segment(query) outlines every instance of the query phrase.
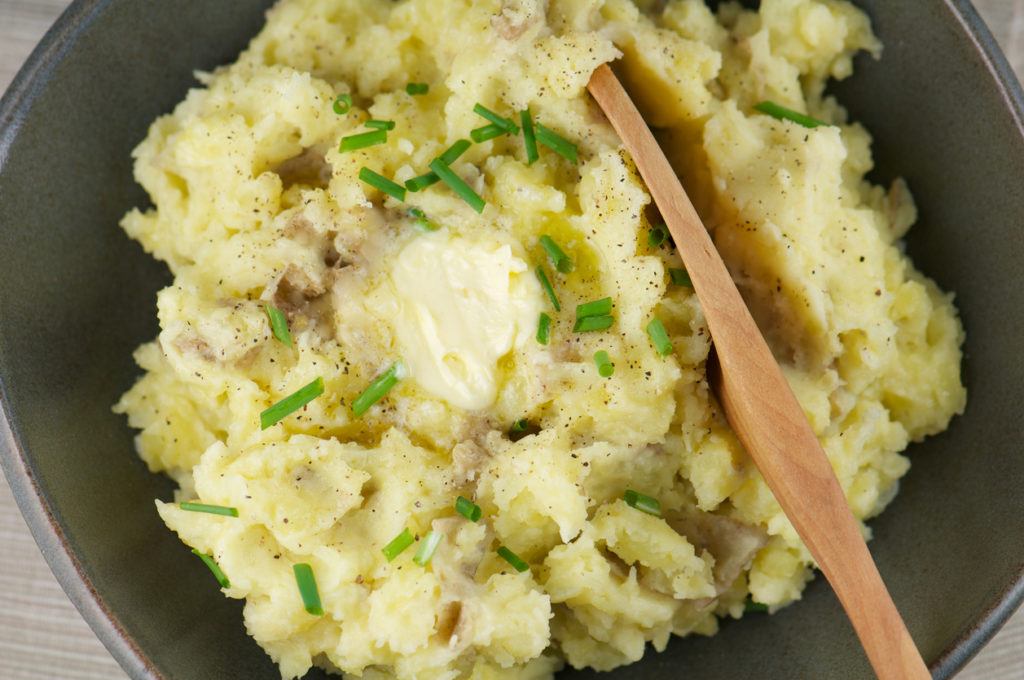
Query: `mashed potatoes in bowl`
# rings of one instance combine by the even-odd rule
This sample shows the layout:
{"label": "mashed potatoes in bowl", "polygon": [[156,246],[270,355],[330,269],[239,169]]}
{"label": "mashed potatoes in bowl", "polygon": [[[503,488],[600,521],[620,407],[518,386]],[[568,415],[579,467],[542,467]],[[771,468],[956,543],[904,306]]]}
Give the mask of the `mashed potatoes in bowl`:
{"label": "mashed potatoes in bowl", "polygon": [[[163,520],[211,567],[228,597],[245,599],[245,627],[291,679],[314,666],[366,678],[547,678],[564,665],[608,670],[640,659],[648,642],[659,651],[672,635],[715,634],[720,619],[794,603],[813,574],[813,561],[729,427],[708,389],[704,368],[711,343],[700,307],[631,160],[585,88],[594,67],[613,60],[669,153],[823,445],[856,516],[864,521],[884,509],[907,470],[906,445],[943,429],[965,403],[959,368],[963,332],[950,296],[913,268],[899,242],[916,217],[906,185],[871,186],[870,136],[824,91],[828,79],[849,76],[854,52],[882,50],[865,16],[847,2],[764,0],[756,12],[725,2],[713,13],[701,1],[537,0],[476,2],[283,0],[237,62],[209,74],[136,150],[136,175],[155,207],[127,214],[122,227],[172,270],[175,282],[158,294],[160,336],[135,353],[144,375],[116,406],[138,430],[137,448],[152,470],[170,475],[181,488],[174,503],[157,503]],[[812,116],[805,124],[761,113],[765,101]]]}

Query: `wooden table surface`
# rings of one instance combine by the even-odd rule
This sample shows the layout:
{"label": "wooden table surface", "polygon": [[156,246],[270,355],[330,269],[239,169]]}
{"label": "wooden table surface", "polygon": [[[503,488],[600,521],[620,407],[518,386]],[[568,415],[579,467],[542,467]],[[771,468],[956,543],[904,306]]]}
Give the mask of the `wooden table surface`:
{"label": "wooden table surface", "polygon": [[[27,529],[5,481],[0,481],[0,647],[0,680],[125,680],[126,675],[93,634],[56,582]],[[0,0],[0,91],[4,90],[42,35],[68,4],[69,0]],[[1024,676],[1024,612],[1023,608],[957,677],[961,680],[1018,680]],[[975,0],[975,5],[1002,46],[1017,74],[1024,79],[1024,0]]]}

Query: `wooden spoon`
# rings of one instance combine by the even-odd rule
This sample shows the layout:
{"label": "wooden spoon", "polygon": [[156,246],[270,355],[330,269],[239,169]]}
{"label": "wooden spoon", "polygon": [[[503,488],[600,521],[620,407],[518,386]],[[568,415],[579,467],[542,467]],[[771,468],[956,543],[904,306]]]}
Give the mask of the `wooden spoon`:
{"label": "wooden spoon", "polygon": [[731,425],[843,605],[880,680],[919,680],[931,677],[878,572],[832,468],[818,440],[739,293],[715,247],[667,159],[630,98],[609,67],[603,64],[593,74],[587,86],[629,151],[672,235],[700,302],[717,352],[718,367],[709,360],[709,380]]}

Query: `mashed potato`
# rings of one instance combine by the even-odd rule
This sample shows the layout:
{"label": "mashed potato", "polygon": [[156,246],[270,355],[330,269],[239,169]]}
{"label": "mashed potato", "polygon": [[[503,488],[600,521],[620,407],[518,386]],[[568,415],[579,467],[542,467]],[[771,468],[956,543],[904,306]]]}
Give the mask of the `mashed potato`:
{"label": "mashed potato", "polygon": [[[584,88],[595,66],[613,60],[677,167],[824,446],[857,518],[870,519],[892,499],[910,463],[901,453],[909,443],[944,429],[966,400],[959,373],[962,330],[950,297],[913,268],[899,244],[916,213],[903,182],[884,188],[867,183],[870,138],[824,90],[827,79],[850,76],[853,53],[881,51],[864,14],[840,0],[764,0],[756,13],[725,2],[714,14],[699,0],[635,3],[621,0],[284,0],[236,63],[205,75],[172,114],[159,118],[135,153],[137,179],[151,194],[155,207],[126,215],[122,227],[172,270],[175,282],[157,295],[161,333],[135,355],[145,374],[116,407],[138,431],[137,450],[153,471],[171,475],[181,487],[175,502],[157,502],[161,517],[190,546],[212,558],[231,582],[224,594],[245,600],[245,626],[290,679],[314,665],[365,678],[546,678],[563,665],[609,669],[640,659],[648,642],[661,651],[672,635],[714,634],[721,617],[738,617],[754,602],[775,610],[799,598],[813,570],[811,558],[710,396],[704,370],[710,339],[697,298],[669,270],[682,268],[671,242],[657,242],[657,215],[629,157]],[[578,147],[578,163],[543,144],[532,163],[521,130],[471,144],[448,166],[485,204],[480,213],[443,181],[417,191],[379,190],[363,168],[399,184],[428,173],[431,161],[488,121],[473,111],[477,103],[520,126],[520,113]],[[263,430],[260,413],[319,378],[324,392]],[[612,303],[602,330],[574,331],[576,305],[606,298]],[[763,99],[809,114],[829,124],[811,129],[755,111]],[[310,564],[324,614],[306,610],[293,567]],[[394,122],[381,143],[342,152],[341,139],[371,131],[367,120]],[[357,397],[391,367],[398,382],[364,411]],[[665,326],[673,351],[660,356],[645,329],[655,317]],[[557,269],[539,240],[550,236],[573,265]],[[189,511],[183,500],[236,509],[237,517]],[[284,312],[291,344],[275,338],[267,313]],[[407,529],[414,543],[391,560],[382,549]],[[635,492],[656,500],[661,510],[649,514],[623,500]],[[455,511],[460,495],[481,508],[478,522]],[[431,558],[414,560],[430,531],[441,540]],[[606,351],[615,373],[605,378],[592,357]],[[537,341],[541,313],[551,319],[548,344]],[[539,267],[552,287],[558,310],[536,274]]]}

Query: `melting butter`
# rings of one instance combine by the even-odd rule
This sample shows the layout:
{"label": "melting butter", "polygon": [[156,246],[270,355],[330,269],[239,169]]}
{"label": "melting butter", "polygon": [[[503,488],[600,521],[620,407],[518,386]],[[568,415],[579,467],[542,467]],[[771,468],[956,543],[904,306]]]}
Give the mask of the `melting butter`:
{"label": "melting butter", "polygon": [[486,240],[453,235],[444,230],[416,237],[404,246],[394,259],[388,274],[388,285],[394,298],[389,321],[410,375],[424,389],[456,406],[471,410],[485,409],[495,401],[499,386],[498,361],[515,347],[533,338],[543,303],[540,285],[523,259],[515,254],[512,243],[496,241],[492,233]]}

